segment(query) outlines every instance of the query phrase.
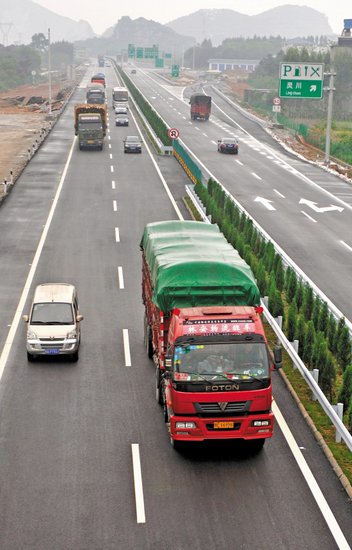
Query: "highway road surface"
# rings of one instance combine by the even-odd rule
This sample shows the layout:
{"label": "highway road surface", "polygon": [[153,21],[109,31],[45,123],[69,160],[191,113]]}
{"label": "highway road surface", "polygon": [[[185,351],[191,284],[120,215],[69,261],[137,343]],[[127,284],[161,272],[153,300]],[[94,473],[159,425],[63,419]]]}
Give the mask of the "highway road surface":
{"label": "highway road surface", "polygon": [[[259,455],[250,455],[239,444],[198,445],[178,454],[170,446],[161,410],[154,398],[154,370],[143,346],[143,308],[141,296],[141,254],[138,248],[145,223],[188,216],[183,204],[185,177],[175,159],[150,156],[147,140],[141,155],[123,154],[123,135],[139,133],[132,116],[129,128],[116,128],[109,100],[110,127],[103,151],[79,151],[73,132],[73,103],[83,101],[85,81],[81,84],[51,134],[21,176],[0,210],[0,373],[0,546],[2,550],[171,550],[280,549],[291,550],[351,548],[352,540],[351,503],[293,402],[278,373],[274,373],[275,412],[277,419],[275,434]],[[35,285],[42,282],[70,282],[77,286],[83,316],[80,361],[40,360],[28,364],[25,347],[26,327],[20,316],[28,310]],[[187,141],[206,153],[211,171],[231,177],[234,193],[242,192],[249,208],[250,199],[242,188],[252,170],[267,182],[271,173],[280,194],[289,178],[298,187],[302,179],[243,143],[238,160],[231,157],[218,158],[213,142],[219,133],[218,127],[198,130],[186,120]],[[288,199],[276,199],[280,219],[273,221],[280,230],[281,245],[297,246],[289,238],[290,221],[284,222],[294,190],[285,190]],[[251,210],[263,223],[271,217],[263,207],[251,200]],[[294,208],[304,233],[314,225]],[[115,84],[112,67],[108,73],[108,91]],[[261,182],[252,177],[253,197]],[[342,221],[336,213],[336,228]],[[282,174],[281,187],[276,174]],[[327,232],[328,223],[320,225]]]}

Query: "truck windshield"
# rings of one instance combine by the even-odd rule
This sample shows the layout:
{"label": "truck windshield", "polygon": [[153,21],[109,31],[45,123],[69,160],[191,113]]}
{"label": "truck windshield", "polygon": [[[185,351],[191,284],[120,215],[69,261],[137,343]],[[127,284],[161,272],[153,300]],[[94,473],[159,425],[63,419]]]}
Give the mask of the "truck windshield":
{"label": "truck windshield", "polygon": [[216,375],[224,375],[230,379],[246,379],[246,377],[263,378],[268,378],[270,371],[268,353],[265,343],[257,342],[241,342],[235,343],[214,343],[203,345],[196,344],[188,345],[176,346],[174,353],[174,373],[180,373],[189,374],[191,378],[197,378],[197,376]]}
{"label": "truck windshield", "polygon": [[102,128],[101,122],[98,120],[96,121],[92,121],[86,122],[80,121],[80,128],[83,130],[101,130]]}

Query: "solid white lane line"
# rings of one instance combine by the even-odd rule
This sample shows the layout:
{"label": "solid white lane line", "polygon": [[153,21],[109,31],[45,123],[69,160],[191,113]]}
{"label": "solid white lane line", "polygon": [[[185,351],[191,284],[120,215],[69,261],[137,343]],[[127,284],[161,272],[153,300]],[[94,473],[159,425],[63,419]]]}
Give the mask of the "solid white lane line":
{"label": "solid white lane line", "polygon": [[306,212],[302,211],[300,212],[313,222],[316,223],[317,223],[317,220],[316,220],[308,214]]}
{"label": "solid white lane line", "polygon": [[350,547],[339,526],[334,515],[333,514],[310,469],[290,430],[275,401],[273,403],[273,410],[275,417],[295,459],[318,506],[339,549],[342,550],[350,550]]}
{"label": "solid white lane line", "polygon": [[117,201],[115,200],[113,200],[113,210],[116,211],[117,211]]}
{"label": "solid white lane line", "polygon": [[118,227],[115,227],[115,238],[116,242],[120,242],[120,238],[119,229]]}
{"label": "solid white lane line", "polygon": [[350,246],[342,240],[340,240],[341,244],[343,244],[348,250],[352,252],[352,247]]}
{"label": "solid white lane line", "polygon": [[10,329],[6,338],[0,358],[0,379],[1,379],[14,339],[21,317],[35,273],[42,251],[55,211],[61,192],[77,139],[77,137],[74,137],[62,175],[47,219],[36,251],[24,286],[21,295]]}
{"label": "solid white lane line", "polygon": [[120,289],[124,289],[124,283],[123,270],[121,266],[118,266],[118,273],[119,287]]}
{"label": "solid white lane line", "polygon": [[128,329],[123,329],[123,340],[124,348],[125,362],[125,366],[131,366],[131,356],[130,351],[129,338]]}
{"label": "solid white lane line", "polygon": [[137,523],[146,523],[145,513],[144,500],[141,469],[139,448],[139,444],[132,444],[132,459],[133,467],[134,487],[135,493],[136,509]]}

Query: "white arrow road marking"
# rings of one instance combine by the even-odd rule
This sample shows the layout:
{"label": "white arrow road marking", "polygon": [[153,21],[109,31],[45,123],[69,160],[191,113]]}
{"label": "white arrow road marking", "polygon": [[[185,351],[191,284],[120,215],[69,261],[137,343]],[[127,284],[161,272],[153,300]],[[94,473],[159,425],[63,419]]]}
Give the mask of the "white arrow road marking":
{"label": "white arrow road marking", "polygon": [[273,201],[266,199],[262,197],[257,196],[254,200],[254,202],[259,202],[263,204],[268,210],[274,211],[277,209],[271,204]]}
{"label": "white arrow road marking", "polygon": [[326,207],[318,207],[316,202],[305,199],[300,199],[299,204],[304,204],[308,206],[314,210],[315,212],[322,213],[330,211],[337,211],[341,212],[345,209],[343,207],[339,207],[335,205],[331,205]]}

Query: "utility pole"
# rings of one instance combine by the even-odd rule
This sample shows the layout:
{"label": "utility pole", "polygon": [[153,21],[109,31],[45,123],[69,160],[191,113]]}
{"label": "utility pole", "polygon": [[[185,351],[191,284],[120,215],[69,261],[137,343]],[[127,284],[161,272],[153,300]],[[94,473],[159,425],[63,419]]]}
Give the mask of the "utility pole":
{"label": "utility pole", "polygon": [[48,63],[49,83],[49,97],[48,114],[51,115],[52,113],[52,91],[51,72],[51,49],[50,32],[50,28],[48,28]]}
{"label": "utility pole", "polygon": [[326,76],[329,76],[329,84],[326,89],[328,92],[328,97],[327,120],[326,135],[325,152],[325,156],[324,161],[327,166],[330,162],[330,156],[331,134],[332,119],[333,101],[333,93],[335,89],[334,86],[334,76],[336,76],[336,73],[332,72],[330,73],[325,73]]}
{"label": "utility pole", "polygon": [[6,48],[8,45],[8,39],[9,33],[13,25],[13,22],[0,22],[0,31],[2,32],[3,40],[3,44]]}

